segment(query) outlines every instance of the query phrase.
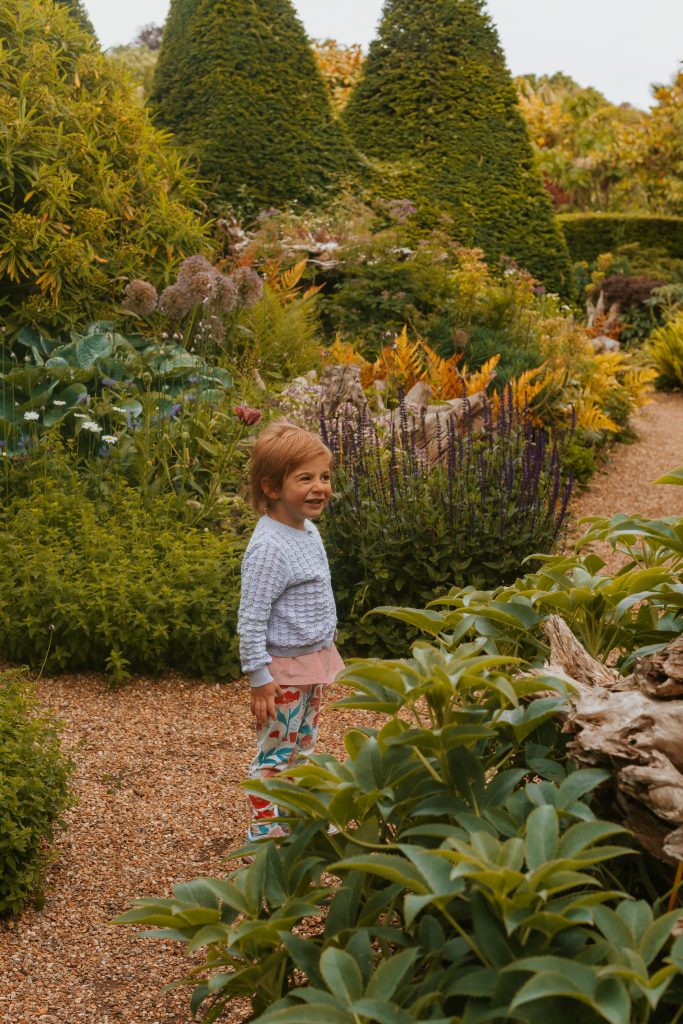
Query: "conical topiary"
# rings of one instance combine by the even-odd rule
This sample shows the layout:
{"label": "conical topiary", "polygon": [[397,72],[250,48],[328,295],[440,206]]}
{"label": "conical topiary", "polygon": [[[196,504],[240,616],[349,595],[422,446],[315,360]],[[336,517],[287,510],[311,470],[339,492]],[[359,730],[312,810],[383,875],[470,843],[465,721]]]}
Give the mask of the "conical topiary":
{"label": "conical topiary", "polygon": [[394,187],[415,201],[424,200],[451,215],[453,235],[465,244],[481,246],[490,261],[506,255],[523,264],[549,287],[562,290],[568,278],[568,254],[534,161],[527,130],[518,107],[516,91],[501,50],[496,31],[484,9],[483,0],[386,0],[378,38],[372,43],[362,76],[343,115],[353,141],[364,155],[395,164]]}
{"label": "conical topiary", "polygon": [[221,198],[246,211],[298,201],[310,204],[334,189],[352,163],[351,150],[335,117],[309,42],[290,0],[172,0],[158,61],[150,102],[158,125],[172,130],[180,143],[187,144],[199,159],[201,170]]}
{"label": "conical topiary", "polygon": [[132,88],[122,71],[102,54],[92,37],[62,5],[43,0],[2,0],[0,7],[0,37],[5,44],[0,65],[0,136],[3,141],[3,160],[0,172],[0,322],[12,333],[27,323],[50,332],[112,314],[125,280],[148,275],[160,285],[183,258],[207,246],[207,233],[199,218],[200,190],[163,134],[156,130],[132,98]]}

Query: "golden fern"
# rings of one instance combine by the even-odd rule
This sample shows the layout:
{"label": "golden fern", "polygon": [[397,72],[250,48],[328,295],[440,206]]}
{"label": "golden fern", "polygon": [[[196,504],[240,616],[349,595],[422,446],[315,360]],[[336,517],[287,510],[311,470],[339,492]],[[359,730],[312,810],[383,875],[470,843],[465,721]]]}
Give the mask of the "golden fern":
{"label": "golden fern", "polygon": [[397,336],[393,345],[384,348],[372,368],[372,380],[392,378],[399,382],[407,389],[411,388],[416,382],[422,378],[423,370],[421,342],[409,342],[407,328],[405,324],[402,333]]}
{"label": "golden fern", "polygon": [[448,358],[441,357],[427,343],[422,343],[422,353],[424,361],[424,367],[422,378],[430,387],[435,399],[443,401],[460,397],[465,393],[465,384],[463,376],[457,365],[461,357],[460,352]]}
{"label": "golden fern", "polygon": [[598,433],[602,431],[613,433],[618,433],[620,429],[619,425],[602,411],[597,402],[593,397],[587,395],[580,398],[573,404],[576,418],[576,428],[581,429],[589,433]]}
{"label": "golden fern", "polygon": [[489,385],[496,375],[496,368],[501,358],[500,354],[496,354],[486,361],[478,371],[471,373],[465,367],[463,371],[466,395],[471,395],[479,391],[485,390]]}
{"label": "golden fern", "polygon": [[621,386],[624,388],[635,407],[640,408],[649,401],[652,391],[653,382],[658,378],[658,371],[653,368],[634,368],[626,371],[621,379]]}

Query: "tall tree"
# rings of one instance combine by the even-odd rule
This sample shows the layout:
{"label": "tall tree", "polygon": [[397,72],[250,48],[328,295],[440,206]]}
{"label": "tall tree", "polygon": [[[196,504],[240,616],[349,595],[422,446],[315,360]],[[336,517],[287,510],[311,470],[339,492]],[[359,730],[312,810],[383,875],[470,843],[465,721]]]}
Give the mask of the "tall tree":
{"label": "tall tree", "polygon": [[55,0],[56,4],[66,7],[71,17],[95,38],[97,38],[94,27],[81,0]]}
{"label": "tall tree", "polygon": [[354,160],[343,130],[335,118],[309,42],[290,0],[173,0],[165,28],[150,101],[158,124],[173,131],[180,142],[188,145],[198,157],[203,175],[214,185],[219,195],[238,207],[249,210],[296,201],[310,203],[332,191]]}
{"label": "tall tree", "polygon": [[516,259],[550,287],[563,288],[569,267],[566,248],[554,219],[552,206],[534,162],[530,140],[517,103],[517,96],[493,24],[485,11],[483,0],[386,0],[378,38],[372,43],[362,76],[343,115],[359,151],[394,165],[394,184],[415,201],[424,196],[451,216],[453,234],[467,244],[481,245],[490,260],[505,256]]}

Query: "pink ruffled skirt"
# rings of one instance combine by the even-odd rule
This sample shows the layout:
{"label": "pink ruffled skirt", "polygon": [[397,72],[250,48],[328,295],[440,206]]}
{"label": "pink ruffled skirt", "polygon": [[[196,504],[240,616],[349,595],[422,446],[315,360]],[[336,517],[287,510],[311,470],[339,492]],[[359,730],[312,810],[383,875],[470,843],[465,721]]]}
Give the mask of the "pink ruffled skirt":
{"label": "pink ruffled skirt", "polygon": [[325,685],[333,682],[338,672],[345,668],[344,663],[335,645],[328,648],[324,648],[318,651],[296,657],[281,657],[273,656],[269,668],[274,680],[282,687],[293,686],[301,687],[306,686]]}

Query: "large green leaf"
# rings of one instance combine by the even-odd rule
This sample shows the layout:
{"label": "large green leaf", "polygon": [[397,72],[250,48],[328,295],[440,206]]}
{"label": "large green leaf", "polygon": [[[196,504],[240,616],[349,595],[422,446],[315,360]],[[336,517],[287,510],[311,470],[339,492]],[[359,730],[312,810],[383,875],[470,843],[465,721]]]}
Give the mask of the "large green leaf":
{"label": "large green leaf", "polygon": [[525,847],[525,858],[529,869],[533,870],[541,867],[554,859],[558,848],[559,832],[559,821],[555,807],[544,805],[534,809],[527,820]]}
{"label": "large green leaf", "polygon": [[329,946],[321,955],[319,965],[321,973],[330,991],[349,1006],[363,994],[363,979],[359,968],[355,960],[346,951]]}
{"label": "large green leaf", "polygon": [[683,466],[669,472],[663,476],[654,481],[654,484],[659,485],[676,485],[683,486]]}

